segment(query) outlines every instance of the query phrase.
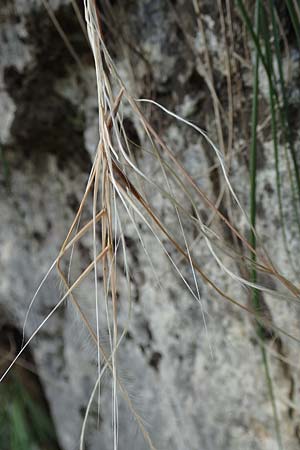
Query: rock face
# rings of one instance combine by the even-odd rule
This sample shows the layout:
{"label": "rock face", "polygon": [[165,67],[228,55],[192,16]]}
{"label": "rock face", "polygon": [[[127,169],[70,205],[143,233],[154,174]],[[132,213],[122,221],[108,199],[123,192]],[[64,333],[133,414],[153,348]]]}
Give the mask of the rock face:
{"label": "rock face", "polygon": [[[21,330],[33,294],[56,257],[84,193],[97,142],[97,97],[92,54],[69,1],[46,1],[77,54],[70,52],[41,1],[2,1],[0,8],[0,117],[1,173],[0,209],[1,279],[0,287],[1,325],[12,323]],[[247,314],[232,306],[200,280],[199,284],[202,306],[193,298],[146,226],[138,220],[143,241],[150,254],[151,264],[130,221],[123,226],[131,276],[132,310],[127,334],[121,345],[118,358],[119,374],[136,410],[144,420],[156,449],[201,450],[276,449],[274,424],[260,349],[255,338],[255,329]],[[205,80],[205,44],[197,23],[193,2],[158,0],[134,0],[122,2],[103,2],[105,39],[120,73],[135,96],[152,98],[206,129],[213,140],[217,141],[211,96]],[[74,308],[68,304],[60,307],[32,341],[31,347],[54,421],[62,450],[79,448],[80,432],[87,404],[97,377],[96,351]],[[200,185],[214,200],[222,188],[217,171],[211,168],[216,161],[212,153],[193,130],[185,127],[154,109],[149,118]],[[294,280],[278,230],[278,212],[273,210],[276,196],[270,135],[261,136],[258,229],[270,254],[288,277]],[[232,182],[246,210],[249,198],[246,139],[251,104],[244,100],[251,89],[245,68],[239,69],[239,59],[233,61],[232,75],[235,104],[231,166]],[[272,371],[285,450],[297,449],[298,413],[290,405],[299,403],[297,369],[272,359]],[[208,48],[215,61],[214,76],[218,97],[226,98],[226,59],[217,6],[203,1],[203,15]],[[111,377],[107,374],[102,387],[100,422],[97,427],[97,405],[93,406],[87,425],[86,449],[113,449],[111,418]],[[28,338],[63,295],[54,269],[42,287],[31,310],[25,332]],[[215,263],[204,240],[200,239],[195,250],[204,271],[227,293],[244,303],[249,295]],[[121,395],[119,399],[119,449],[143,449],[149,448]],[[124,125],[129,138],[139,145],[135,150],[136,161],[164,188],[163,175],[154,175],[158,165],[141,148],[145,142],[145,135],[138,127],[132,114],[124,108]],[[299,328],[299,318],[292,307],[266,296],[265,301],[277,325],[290,330]],[[169,228],[180,236],[180,229],[174,208],[151,187],[145,193]],[[73,272],[81,273],[94,257],[91,236],[86,235],[80,243],[73,259]],[[93,321],[94,283],[92,275],[78,289],[78,297]],[[121,272],[119,280],[120,330],[127,324],[126,277]],[[284,337],[280,340],[283,356],[296,362],[297,347]],[[287,211],[291,246],[297,255],[297,241],[291,212]],[[193,285],[193,272],[182,263],[180,268],[186,280]],[[233,211],[233,217],[242,230],[245,225],[240,213]],[[189,224],[186,232],[191,243],[198,232]],[[204,221],[212,213],[198,202]],[[245,94],[242,106],[238,105],[239,91]],[[223,262],[236,271],[228,255]],[[180,258],[170,246],[170,254],[176,261]],[[185,201],[182,192],[177,192],[178,203]],[[90,218],[92,203],[83,214]],[[206,313],[207,331],[203,320],[202,308]],[[233,14],[237,26],[241,26],[239,17]],[[108,340],[103,323],[103,338]]]}

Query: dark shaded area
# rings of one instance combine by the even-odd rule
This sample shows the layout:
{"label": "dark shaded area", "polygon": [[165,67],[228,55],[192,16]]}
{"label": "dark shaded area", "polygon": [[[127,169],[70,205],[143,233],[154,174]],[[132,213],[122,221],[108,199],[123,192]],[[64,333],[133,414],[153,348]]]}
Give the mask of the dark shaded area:
{"label": "dark shaded area", "polygon": [[[73,70],[78,73],[77,82],[79,86],[81,82],[77,65],[44,8],[33,11],[27,19],[28,40],[34,57],[34,64],[30,63],[21,73],[13,66],[7,67],[4,74],[4,80],[7,91],[15,102],[17,107],[11,129],[14,151],[21,152],[24,157],[30,159],[42,170],[44,163],[44,157],[46,153],[57,155],[58,166],[61,171],[71,162],[79,165],[82,171],[88,172],[91,166],[90,157],[85,149],[83,135],[85,123],[83,112],[73,103],[58,93],[55,89],[55,83]],[[82,61],[92,62],[91,53],[73,10],[70,6],[63,5],[57,11],[56,17]]]}
{"label": "dark shaded area", "polygon": [[[34,360],[28,346],[17,362],[12,368],[4,380],[0,385],[0,396],[1,400],[0,417],[0,446],[1,450],[7,450],[39,448],[41,450],[60,450],[45,394],[41,383],[38,376]],[[0,329],[0,377],[4,372],[21,347],[22,341],[22,337],[19,331],[9,323],[4,323]]]}
{"label": "dark shaded area", "polygon": [[156,371],[160,370],[159,369],[159,365],[162,357],[162,354],[159,352],[153,352],[151,356],[149,361],[149,365]]}
{"label": "dark shaded area", "polygon": [[[72,70],[72,66],[77,65],[73,57],[66,47],[66,45],[51,20],[44,7],[33,9],[31,14],[27,16],[27,21],[26,26],[28,33],[28,37],[25,41],[30,45],[40,71],[44,73],[49,72],[53,78],[65,76],[68,71]],[[56,18],[83,65],[84,63],[93,65],[93,57],[88,43],[81,29],[71,4],[67,5],[61,5],[55,12]]]}
{"label": "dark shaded area", "polygon": [[141,144],[136,128],[132,120],[126,117],[125,117],[123,121],[123,126],[128,139],[132,149],[134,153],[138,152],[139,148]]}
{"label": "dark shaded area", "polygon": [[[296,42],[296,38],[294,29],[290,14],[286,2],[279,0],[275,0],[274,2],[276,7],[277,13],[285,33],[285,37],[291,46],[295,45],[297,41]],[[280,42],[281,46],[281,50],[284,50],[284,44],[285,46],[283,39],[281,39]]]}

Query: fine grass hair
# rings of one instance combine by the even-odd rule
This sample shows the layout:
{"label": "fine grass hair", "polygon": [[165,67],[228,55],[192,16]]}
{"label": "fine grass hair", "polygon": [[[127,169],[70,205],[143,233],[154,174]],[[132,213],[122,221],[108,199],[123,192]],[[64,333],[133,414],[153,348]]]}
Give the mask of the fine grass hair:
{"label": "fine grass hair", "polygon": [[[89,41],[95,64],[99,140],[86,186],[80,204],[57,257],[48,270],[30,302],[23,328],[23,346],[0,380],[5,378],[17,360],[42,328],[64,302],[70,301],[97,350],[97,369],[94,386],[88,400],[80,438],[80,450],[85,449],[85,433],[93,401],[97,402],[98,416],[103,406],[101,400],[101,382],[105,373],[110,373],[112,392],[112,448],[116,450],[120,445],[118,418],[120,397],[126,403],[150,449],[157,448],[120,375],[118,364],[118,355],[129,327],[133,305],[131,291],[131,271],[128,261],[125,231],[129,226],[135,231],[137,240],[145,254],[156,281],[163,289],[161,273],[157,273],[150,248],[145,243],[141,225],[152,233],[155,249],[165,255],[170,267],[182,282],[193,300],[198,302],[212,355],[213,351],[207,321],[207,315],[201,294],[200,284],[205,283],[214,293],[214,300],[228,302],[246,313],[254,320],[274,419],[278,449],[283,448],[276,397],[276,390],[271,376],[270,361],[263,336],[268,331],[275,337],[281,336],[299,343],[300,334],[280,327],[266,314],[260,303],[263,294],[271,295],[273,303],[285,301],[297,305],[300,300],[300,289],[280,271],[270,257],[256,229],[257,205],[257,146],[260,67],[264,67],[268,82],[274,162],[279,213],[284,244],[292,265],[292,258],[287,239],[281,187],[278,133],[285,128],[286,148],[286,163],[290,168],[291,201],[294,205],[298,221],[300,183],[298,163],[290,133],[285,82],[280,58],[278,17],[273,2],[256,1],[253,23],[242,0],[237,1],[241,16],[254,43],[253,97],[252,104],[250,157],[250,212],[245,210],[231,182],[230,172],[233,128],[232,83],[230,72],[230,44],[226,46],[227,76],[227,91],[229,100],[228,141],[226,146],[223,119],[224,111],[216,94],[212,65],[206,41],[205,48],[206,69],[202,74],[211,94],[216,125],[216,136],[211,136],[197,125],[152,99],[135,98],[123,81],[105,43],[102,28],[102,14],[94,0],[84,0],[84,24],[76,5],[73,1],[74,10]],[[164,137],[155,129],[147,115],[146,107],[193,131],[208,147],[222,182],[218,198],[214,200],[189,173]],[[65,293],[31,335],[27,336],[26,327],[31,310],[46,279],[56,266]],[[204,242],[216,270],[245,291],[251,299],[250,304],[230,294],[204,270],[197,246],[200,239]],[[132,146],[124,126],[124,111],[133,117],[145,142],[140,146],[154,162],[157,173],[149,174],[147,168],[138,164],[132,152]],[[76,255],[76,246],[87,233],[92,237],[92,259],[81,273],[74,275],[72,263]],[[77,295],[76,290],[92,274],[94,282],[94,308],[93,321],[89,318],[84,304]],[[121,327],[119,319],[118,284],[121,276],[118,258],[122,259],[127,288],[123,296],[127,301],[126,325]],[[160,216],[149,192],[154,193],[168,205],[173,214],[173,226],[166,224]],[[84,75],[84,68],[46,0],[43,1],[54,24]],[[285,0],[298,38],[299,13],[297,3]],[[201,2],[194,0],[193,5],[199,29],[205,35],[201,12]],[[238,211],[245,225],[243,232],[235,226],[231,209]],[[274,38],[275,59],[278,66],[279,82],[276,78],[270,41],[270,29]],[[226,36],[226,24],[221,2],[218,2],[223,36]],[[108,346],[101,337],[101,328],[105,324],[107,330]],[[197,231],[197,239],[192,239],[188,231],[192,225]],[[224,198],[228,203],[228,214],[220,207]],[[208,221],[202,219],[201,206],[207,211]],[[260,279],[273,279],[274,289]],[[192,274],[190,282],[184,274],[187,266]],[[92,210],[89,220],[84,221],[90,206]],[[273,351],[277,357],[283,358],[278,351]],[[221,228],[213,226],[217,220]],[[225,237],[224,229],[231,239]]]}

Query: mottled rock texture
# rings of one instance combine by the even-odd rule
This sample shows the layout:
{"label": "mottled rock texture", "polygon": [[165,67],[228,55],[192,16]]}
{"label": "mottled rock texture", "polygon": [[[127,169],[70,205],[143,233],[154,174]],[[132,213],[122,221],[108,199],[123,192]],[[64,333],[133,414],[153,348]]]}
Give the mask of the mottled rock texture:
{"label": "mottled rock texture", "polygon": [[[12,323],[21,330],[30,300],[39,283],[57,255],[83,194],[97,143],[97,98],[92,55],[70,3],[66,1],[49,1],[50,6],[75,49],[82,67],[72,57],[49,17],[42,1],[11,0],[0,2],[0,143],[1,147],[0,196],[1,225],[0,230],[0,288],[1,324]],[[140,223],[141,233],[161,283],[157,283],[150,264],[133,227],[128,224],[125,233],[131,277],[133,303],[129,331],[119,351],[120,375],[136,409],[144,420],[157,450],[272,450],[276,448],[273,418],[265,380],[260,349],[256,341],[254,326],[247,314],[232,306],[200,281],[200,291],[207,318],[208,334],[205,330],[200,306],[188,292],[155,242],[148,229]],[[159,0],[127,0],[119,2],[102,2],[106,43],[121,75],[135,96],[152,98],[206,129],[213,140],[217,141],[211,96],[203,74],[203,37],[198,29],[192,2]],[[32,342],[31,347],[54,421],[62,450],[79,449],[79,436],[86,406],[97,375],[95,349],[72,306],[68,305],[58,309]],[[261,132],[258,175],[259,193],[258,228],[265,246],[278,265],[291,279],[296,280],[287,260],[278,226],[271,135],[268,129]],[[151,121],[213,200],[222,188],[217,170],[207,171],[216,161],[212,153],[194,132],[153,110]],[[235,101],[231,179],[244,207],[248,209],[249,187],[247,134],[251,112],[249,70],[237,58],[233,63],[232,73]],[[273,360],[272,369],[285,449],[298,449],[299,413],[290,411],[289,400],[299,405],[298,370]],[[209,50],[214,59],[214,75],[217,92],[226,110],[226,61],[216,2],[203,2],[203,12]],[[97,407],[93,408],[88,424],[86,449],[112,449],[111,412],[111,378],[107,375],[102,390],[100,423],[97,429]],[[62,293],[55,269],[47,279],[31,311],[26,332],[27,337],[56,304]],[[243,302],[247,301],[248,293],[225,274],[212,258],[203,240],[199,240],[196,252],[203,268],[226,292]],[[119,399],[119,449],[126,450],[148,448],[121,395]],[[265,301],[276,324],[290,330],[299,330],[299,314],[294,307],[267,297]],[[74,271],[80,273],[92,259],[92,236],[86,236],[79,245],[73,260]],[[151,189],[146,193],[171,230],[177,219],[173,208]],[[94,301],[92,276],[78,290],[78,297],[92,317]],[[142,145],[145,137],[126,108],[124,122],[129,138]],[[288,237],[297,267],[299,253],[292,211],[287,208]],[[127,322],[124,274],[119,286],[120,328]],[[299,346],[281,337],[283,354],[297,365]],[[137,163],[150,174],[156,167],[149,156],[136,148]],[[232,211],[236,222],[243,231],[244,219],[237,211]],[[184,276],[192,282],[192,271],[182,265]],[[199,203],[204,220],[212,213]],[[233,13],[234,25],[242,28],[240,18]],[[242,41],[235,44],[237,53],[242,52]],[[230,258],[224,262],[236,271]],[[172,256],[178,259],[174,249],[170,248]],[[190,226],[186,233],[194,235]],[[157,181],[164,184],[162,175]],[[295,112],[299,105],[295,99]]]}

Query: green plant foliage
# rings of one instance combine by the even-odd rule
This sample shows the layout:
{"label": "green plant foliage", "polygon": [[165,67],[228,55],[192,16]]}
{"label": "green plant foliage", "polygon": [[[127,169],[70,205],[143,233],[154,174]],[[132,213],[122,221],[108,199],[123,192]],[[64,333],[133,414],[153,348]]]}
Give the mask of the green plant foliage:
{"label": "green plant foliage", "polygon": [[[286,200],[292,202],[296,220],[300,231],[299,209],[300,183],[298,161],[292,138],[292,131],[290,125],[286,83],[285,81],[281,51],[278,21],[279,17],[274,0],[265,1],[256,0],[255,19],[253,23],[243,0],[236,0],[247,30],[253,39],[255,56],[255,65],[253,75],[253,96],[251,126],[250,171],[251,184],[250,193],[250,216],[253,229],[251,236],[251,245],[256,248],[256,236],[254,230],[256,222],[256,179],[258,107],[259,103],[259,62],[264,66],[268,81],[270,114],[271,118],[271,133],[274,151],[274,165],[279,214],[284,244],[291,262],[291,257],[287,242],[285,219],[283,211],[283,201],[281,187],[280,165],[286,163],[289,169],[289,156],[293,164],[293,170],[289,171],[291,190],[291,198]],[[265,372],[266,381],[273,410],[278,446],[279,450],[283,448],[280,430],[280,423],[277,412],[275,395],[266,352],[263,346],[261,346],[262,356]],[[300,42],[299,21],[292,1],[286,0],[285,3],[293,25],[298,45]],[[283,138],[283,146],[288,148],[289,154],[285,153],[287,161],[282,161],[279,150],[279,140]],[[259,309],[259,297],[257,289],[253,289],[252,296],[254,307]],[[257,275],[255,267],[255,255],[252,253],[253,268],[251,274],[252,282],[257,282]],[[259,324],[257,333],[261,336]],[[275,70],[275,62],[278,70]]]}
{"label": "green plant foliage", "polygon": [[58,448],[54,446],[55,436],[54,429],[51,420],[46,412],[39,404],[35,403],[33,399],[16,374],[12,374],[7,382],[0,384],[0,396],[1,400],[0,417],[0,446],[1,450],[53,450]]}

